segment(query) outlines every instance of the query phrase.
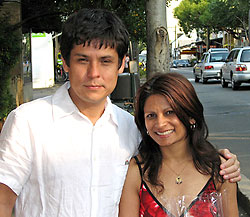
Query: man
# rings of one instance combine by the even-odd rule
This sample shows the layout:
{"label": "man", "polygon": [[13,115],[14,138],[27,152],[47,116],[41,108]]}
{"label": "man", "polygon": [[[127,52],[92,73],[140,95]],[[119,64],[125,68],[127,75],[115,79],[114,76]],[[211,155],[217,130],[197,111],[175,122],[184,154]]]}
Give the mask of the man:
{"label": "man", "polygon": [[[15,216],[35,217],[39,216],[82,217],[94,216],[107,217],[117,216],[120,197],[130,158],[135,154],[140,141],[139,134],[132,116],[111,103],[107,96],[114,90],[117,80],[118,74],[123,72],[124,68],[125,56],[127,52],[129,39],[127,30],[119,18],[110,12],[97,9],[92,10],[84,9],[71,16],[64,25],[61,38],[61,51],[63,58],[64,69],[69,72],[70,83],[66,83],[52,96],[36,100],[22,105],[10,113],[5,123],[0,139],[0,184],[0,217],[11,216],[11,211],[15,203]],[[236,157],[234,156],[223,166],[231,165],[225,172],[231,172],[229,176],[236,177],[236,181],[240,179]]]}

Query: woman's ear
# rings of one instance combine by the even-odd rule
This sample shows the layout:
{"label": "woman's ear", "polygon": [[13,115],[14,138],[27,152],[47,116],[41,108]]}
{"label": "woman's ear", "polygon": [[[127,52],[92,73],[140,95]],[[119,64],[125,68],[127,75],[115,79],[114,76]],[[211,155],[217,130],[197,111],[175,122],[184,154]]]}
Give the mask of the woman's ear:
{"label": "woman's ear", "polygon": [[191,130],[195,130],[197,126],[196,123],[195,119],[191,118],[190,118],[189,122],[190,124],[190,128]]}
{"label": "woman's ear", "polygon": [[191,126],[192,125],[197,123],[196,122],[194,118],[190,118],[189,122]]}

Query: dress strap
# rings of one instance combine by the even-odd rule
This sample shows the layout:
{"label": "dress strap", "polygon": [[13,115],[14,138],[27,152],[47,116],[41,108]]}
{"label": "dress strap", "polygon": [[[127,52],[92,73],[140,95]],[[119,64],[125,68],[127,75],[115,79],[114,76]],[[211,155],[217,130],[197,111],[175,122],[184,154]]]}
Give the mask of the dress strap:
{"label": "dress strap", "polygon": [[136,157],[138,156],[134,156],[134,160],[135,159],[138,166],[140,172],[141,178],[142,180],[143,175],[142,174],[142,170],[141,165],[138,158]]}

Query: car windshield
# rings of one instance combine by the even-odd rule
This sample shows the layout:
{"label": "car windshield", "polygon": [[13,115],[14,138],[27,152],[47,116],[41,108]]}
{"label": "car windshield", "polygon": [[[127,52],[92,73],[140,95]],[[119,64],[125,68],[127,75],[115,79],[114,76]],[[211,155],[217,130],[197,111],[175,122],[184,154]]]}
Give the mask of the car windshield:
{"label": "car windshield", "polygon": [[189,61],[187,60],[178,60],[179,63],[189,63]]}
{"label": "car windshield", "polygon": [[210,62],[224,62],[228,55],[228,52],[223,52],[221,53],[211,53],[210,58]]}
{"label": "car windshield", "polygon": [[248,50],[243,50],[242,53],[240,61],[243,62],[250,62],[250,49],[246,49]]}

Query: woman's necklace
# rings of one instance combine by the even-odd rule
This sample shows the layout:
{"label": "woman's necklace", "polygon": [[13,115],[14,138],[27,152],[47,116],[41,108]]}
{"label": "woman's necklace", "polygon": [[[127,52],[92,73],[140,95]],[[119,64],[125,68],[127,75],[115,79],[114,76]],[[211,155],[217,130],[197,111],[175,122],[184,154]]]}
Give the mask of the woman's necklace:
{"label": "woman's necklace", "polygon": [[185,164],[181,171],[178,173],[177,173],[170,167],[166,164],[165,164],[177,177],[175,179],[175,183],[179,185],[180,183],[181,185],[183,181],[181,177],[180,176],[181,174],[184,170],[188,164]]}

